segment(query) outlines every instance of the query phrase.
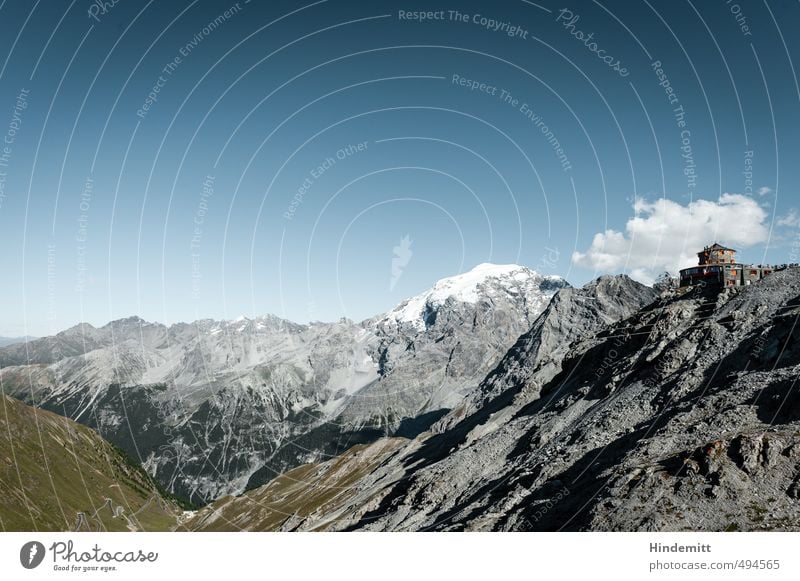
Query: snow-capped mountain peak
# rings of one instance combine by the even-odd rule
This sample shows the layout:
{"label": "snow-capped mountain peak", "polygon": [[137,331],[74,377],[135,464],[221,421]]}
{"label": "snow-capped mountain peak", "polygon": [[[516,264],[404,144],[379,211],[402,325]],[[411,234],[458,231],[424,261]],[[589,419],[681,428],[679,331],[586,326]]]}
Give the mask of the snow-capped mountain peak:
{"label": "snow-capped mountain peak", "polygon": [[468,272],[439,280],[429,290],[403,302],[387,314],[387,319],[396,321],[398,324],[409,323],[419,329],[425,328],[425,313],[431,309],[439,307],[449,299],[461,303],[475,304],[483,298],[495,298],[502,295],[530,299],[546,304],[557,290],[569,285],[563,278],[556,276],[543,276],[526,267],[514,264],[501,265],[490,263],[481,263]]}

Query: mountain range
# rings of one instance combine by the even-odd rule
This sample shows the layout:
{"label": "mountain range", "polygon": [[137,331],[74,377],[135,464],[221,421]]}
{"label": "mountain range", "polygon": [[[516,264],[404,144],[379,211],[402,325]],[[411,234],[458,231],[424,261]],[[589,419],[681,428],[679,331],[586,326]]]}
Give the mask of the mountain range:
{"label": "mountain range", "polygon": [[0,337],[0,347],[3,347],[19,343],[23,343],[27,341],[31,341],[35,339],[35,337],[26,336],[24,337]]}
{"label": "mountain range", "polygon": [[407,441],[383,440],[324,463],[297,468],[266,486],[234,498],[223,498],[200,510],[183,525],[189,530],[217,530],[538,531],[583,530],[601,531],[800,530],[800,400],[797,383],[800,372],[800,268],[778,272],[749,287],[721,289],[700,286],[663,296],[624,277],[601,278],[582,289],[561,289],[528,333],[522,335],[480,386],[427,432]]}
{"label": "mountain range", "polygon": [[[787,268],[749,286],[652,289],[622,275],[601,277],[580,288],[517,266],[482,265],[469,273],[440,281],[432,289],[364,322],[299,325],[271,317],[164,327],[129,318],[98,329],[82,326],[29,344],[25,361],[18,346],[0,350],[0,384],[6,393],[86,423],[141,463],[172,512],[169,526],[157,523],[154,530],[409,531],[554,531],[800,530],[800,328],[800,268]],[[202,506],[181,513],[171,492]]]}
{"label": "mountain range", "polygon": [[135,317],[117,320],[99,328],[83,323],[56,335],[0,349],[0,377],[5,393],[89,426],[137,460],[170,492],[198,504],[263,484],[301,464],[330,458],[355,445],[394,435],[414,436],[431,425],[474,389],[519,336],[529,328],[557,290],[569,286],[561,277],[546,277],[521,266],[481,264],[468,273],[441,280],[433,288],[398,305],[395,309],[357,324],[348,320],[302,325],[272,316],[221,321],[207,320],[165,326]]}

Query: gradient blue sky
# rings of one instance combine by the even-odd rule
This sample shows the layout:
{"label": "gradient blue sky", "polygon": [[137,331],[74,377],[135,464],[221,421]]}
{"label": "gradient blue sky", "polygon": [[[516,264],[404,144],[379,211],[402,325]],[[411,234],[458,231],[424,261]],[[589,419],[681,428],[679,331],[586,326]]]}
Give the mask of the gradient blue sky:
{"label": "gradient blue sky", "polygon": [[[796,262],[800,227],[797,212],[800,91],[798,87],[800,3],[792,2],[607,1],[597,2],[322,2],[122,1],[92,19],[92,1],[5,1],[0,6],[0,133],[14,132],[0,180],[0,241],[3,272],[0,335],[50,334],[84,320],[97,325],[131,314],[166,323],[272,313],[297,321],[365,318],[427,288],[436,280],[485,262],[520,263],[579,285],[605,271],[628,271],[643,280],[684,263],[703,241],[717,239],[741,248],[744,261]],[[653,65],[658,60],[684,110],[686,127],[680,127]],[[392,280],[393,250],[406,235],[412,241],[402,275]],[[444,10],[444,19],[421,22],[400,19],[400,11]],[[520,28],[516,37],[484,27],[476,14]],[[453,83],[453,74],[498,88],[494,94]],[[686,178],[682,130],[687,129],[695,183]],[[591,50],[604,50],[628,70],[623,77]],[[524,112],[523,103],[551,129],[551,141]],[[557,138],[570,167],[565,170],[553,149]],[[157,85],[157,97],[146,112],[140,111]],[[450,9],[467,15],[467,22],[451,18]],[[593,34],[591,47],[575,36]]]}

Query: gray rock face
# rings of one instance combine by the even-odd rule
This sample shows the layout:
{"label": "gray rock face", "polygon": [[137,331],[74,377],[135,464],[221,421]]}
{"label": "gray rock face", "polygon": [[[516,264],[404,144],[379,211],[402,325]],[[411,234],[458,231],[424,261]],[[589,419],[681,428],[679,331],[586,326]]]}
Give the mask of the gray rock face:
{"label": "gray rock face", "polygon": [[504,396],[498,403],[506,404],[509,397],[514,396],[518,405],[538,397],[542,385],[552,379],[561,369],[561,362],[583,339],[590,339],[599,331],[608,325],[627,318],[655,300],[657,295],[655,291],[623,275],[602,277],[579,289],[567,288],[559,291],[534,323],[531,329],[519,339],[477,390],[473,391],[451,412],[434,427],[434,431],[441,432],[453,426],[462,418],[473,415],[485,405],[500,396]]}
{"label": "gray rock face", "polygon": [[345,320],[334,323],[302,325],[270,316],[230,321],[201,320],[191,324],[160,325],[133,318],[118,320],[99,328],[83,324],[53,336],[0,350],[0,376],[6,393],[87,424],[139,460],[170,491],[199,503],[265,483],[284,471],[306,462],[323,460],[359,443],[368,443],[391,434],[413,436],[428,427],[477,384],[541,312],[557,289],[568,286],[561,278],[541,276],[523,267],[482,265],[471,272],[440,281],[431,290],[403,303],[395,310],[358,324]]}
{"label": "gray rock face", "polygon": [[[527,334],[511,350],[460,412],[438,423],[438,432],[420,435],[352,485],[346,499],[289,525],[292,530],[796,530],[800,530],[800,407],[797,381],[800,371],[800,269],[792,268],[772,275],[752,286],[720,292],[701,288],[646,304],[654,294],[620,277],[602,280],[585,292],[564,289]],[[557,340],[558,323],[545,321],[558,308],[565,326],[574,312],[580,329],[563,329],[564,343]],[[573,303],[591,304],[593,293],[598,299],[592,316]],[[595,323],[582,326],[587,316]]]}

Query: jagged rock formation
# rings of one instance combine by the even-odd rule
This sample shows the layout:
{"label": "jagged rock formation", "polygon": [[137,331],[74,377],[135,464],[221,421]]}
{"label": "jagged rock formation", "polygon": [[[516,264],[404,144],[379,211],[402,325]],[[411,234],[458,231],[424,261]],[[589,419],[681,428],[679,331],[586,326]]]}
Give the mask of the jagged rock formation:
{"label": "jagged rock formation", "polygon": [[301,325],[272,316],[226,321],[207,320],[169,326],[149,323],[136,317],[115,321],[98,329],[85,323],[53,336],[0,349],[0,379],[6,393],[87,424],[141,462],[167,489],[198,504],[268,482],[282,472],[305,463],[324,460],[360,443],[369,443],[387,435],[416,436],[475,388],[521,334],[525,333],[556,291],[569,285],[559,277],[545,277],[520,266],[481,265],[469,273],[440,281],[429,291],[402,303],[395,310],[358,324],[347,320]]}
{"label": "jagged rock formation", "polygon": [[[580,291],[563,290],[478,389],[431,430],[388,454],[376,469],[354,481],[336,501],[275,528],[299,530],[800,530],[800,408],[797,381],[800,370],[800,269],[793,268],[773,274],[752,286],[721,291],[697,287],[679,295],[655,299],[654,292],[623,277],[606,278]],[[248,518],[246,503],[236,506],[236,500],[227,502],[225,512],[237,515],[237,526],[246,529],[260,526]],[[306,482],[317,487],[319,480],[312,476]]]}

